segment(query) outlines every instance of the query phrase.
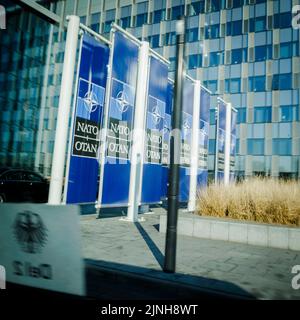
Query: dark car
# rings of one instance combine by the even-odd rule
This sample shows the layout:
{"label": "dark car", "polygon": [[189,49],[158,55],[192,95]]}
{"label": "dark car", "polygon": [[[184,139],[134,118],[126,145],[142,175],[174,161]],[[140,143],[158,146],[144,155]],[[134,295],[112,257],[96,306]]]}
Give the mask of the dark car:
{"label": "dark car", "polygon": [[48,199],[49,183],[44,177],[37,173],[32,171],[20,169],[4,168],[0,168],[0,202],[47,202]]}

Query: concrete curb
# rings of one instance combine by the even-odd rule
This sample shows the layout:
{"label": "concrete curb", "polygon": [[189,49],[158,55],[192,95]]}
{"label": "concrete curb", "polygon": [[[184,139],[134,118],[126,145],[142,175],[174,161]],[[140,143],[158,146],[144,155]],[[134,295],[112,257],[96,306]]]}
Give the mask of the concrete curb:
{"label": "concrete curb", "polygon": [[144,299],[146,292],[147,297],[153,299],[183,299],[209,299],[252,300],[256,298],[249,293],[230,283],[204,278],[200,281],[195,282],[188,279],[188,275],[168,274],[154,270],[149,270],[148,272],[134,271],[129,268],[122,269],[111,266],[107,263],[98,261],[94,263],[87,259],[85,260],[87,279],[93,279],[86,282],[88,287],[87,294],[91,297],[101,297],[101,292],[105,292],[107,288],[111,291],[111,287],[118,292],[114,299],[125,299],[121,292],[125,290],[125,298],[136,299]]}
{"label": "concrete curb", "polygon": [[[178,234],[214,240],[220,240],[274,248],[287,249],[300,251],[300,228],[294,227],[279,226],[252,222],[237,221],[228,219],[205,217],[189,214],[180,214],[178,220]],[[166,232],[166,215],[160,215],[160,223],[159,232]]]}

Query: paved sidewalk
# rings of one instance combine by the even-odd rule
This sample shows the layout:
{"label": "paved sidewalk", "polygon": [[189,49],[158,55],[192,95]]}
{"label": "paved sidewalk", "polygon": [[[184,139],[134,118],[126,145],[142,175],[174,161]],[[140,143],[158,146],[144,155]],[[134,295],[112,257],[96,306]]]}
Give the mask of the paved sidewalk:
{"label": "paved sidewalk", "polygon": [[292,290],[291,283],[293,275],[290,271],[294,265],[300,265],[300,252],[278,249],[260,247],[220,241],[202,239],[185,236],[178,236],[177,251],[177,269],[174,275],[161,272],[164,258],[165,234],[158,233],[159,215],[166,212],[162,209],[154,209],[155,214],[139,216],[145,220],[136,224],[120,221],[120,217],[114,217],[98,219],[96,215],[82,216],[81,221],[83,244],[83,253],[89,264],[95,265],[145,276],[195,286],[199,288],[236,295],[245,296],[249,295],[259,299],[300,299],[300,290]]}

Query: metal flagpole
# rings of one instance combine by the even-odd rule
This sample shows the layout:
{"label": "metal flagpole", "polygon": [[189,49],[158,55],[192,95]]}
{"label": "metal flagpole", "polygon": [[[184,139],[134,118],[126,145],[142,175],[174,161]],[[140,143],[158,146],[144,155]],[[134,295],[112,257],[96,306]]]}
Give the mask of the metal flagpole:
{"label": "metal flagpole", "polygon": [[147,105],[147,101],[146,97],[148,82],[149,58],[149,42],[142,42],[139,53],[138,76],[136,98],[136,103],[133,135],[132,139],[133,143],[132,145],[131,160],[130,181],[129,192],[129,204],[127,214],[127,220],[134,222],[138,221],[138,205],[139,205],[141,189],[139,185],[141,170],[141,162],[142,160],[140,155],[144,154],[143,151],[143,145],[144,139],[140,135],[144,132],[145,114]]}
{"label": "metal flagpole", "polygon": [[226,106],[226,122],[225,145],[224,164],[224,184],[227,185],[229,184],[230,178],[230,155],[231,135],[231,117],[232,107],[231,103],[227,103]]}
{"label": "metal flagpole", "polygon": [[76,56],[79,32],[80,20],[78,16],[71,16],[67,17],[68,21],[67,36],[65,50],[63,69],[62,75],[60,95],[56,128],[54,150],[52,164],[51,176],[49,193],[48,204],[60,204],[61,202],[63,184],[64,172],[69,125],[69,119],[75,68]]}
{"label": "metal flagpole", "polygon": [[215,149],[214,166],[214,183],[216,184],[218,181],[218,159],[219,155],[218,153],[219,145],[218,147],[219,133],[219,106],[218,104],[215,110]]}
{"label": "metal flagpole", "polygon": [[195,81],[194,88],[194,93],[193,124],[192,134],[191,151],[191,157],[190,180],[190,186],[188,206],[188,212],[194,212],[196,208],[197,186],[198,163],[199,153],[199,134],[200,128],[199,124],[200,118],[201,98],[200,100],[201,90],[200,81]]}
{"label": "metal flagpole", "polygon": [[[179,173],[180,151],[181,143],[179,139],[172,134],[170,142],[170,166],[169,177],[168,200],[167,228],[166,233],[165,257],[164,266],[164,272],[174,273],[176,266],[176,254],[177,232],[178,206],[179,184]],[[176,68],[174,96],[174,109],[172,119],[172,128],[177,135],[181,127],[182,106],[183,98],[183,87],[184,63],[185,20],[183,16],[177,21],[176,28],[177,37]]]}

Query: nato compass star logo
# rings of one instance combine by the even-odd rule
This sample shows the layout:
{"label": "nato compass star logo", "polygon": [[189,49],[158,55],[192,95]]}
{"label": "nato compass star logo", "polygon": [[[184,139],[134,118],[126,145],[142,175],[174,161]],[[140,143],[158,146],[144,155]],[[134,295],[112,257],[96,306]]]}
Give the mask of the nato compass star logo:
{"label": "nato compass star logo", "polygon": [[126,112],[130,104],[128,100],[129,100],[126,93],[123,91],[121,91],[117,94],[116,99],[116,100],[118,108],[122,114],[123,113]]}
{"label": "nato compass star logo", "polygon": [[160,112],[160,110],[158,106],[159,105],[155,105],[153,108],[151,113],[153,117],[154,122],[156,125],[159,124],[159,123],[163,117],[162,116]]}
{"label": "nato compass star logo", "polygon": [[100,105],[97,99],[97,97],[95,93],[91,90],[85,94],[85,95],[83,99],[85,108],[86,108],[89,113],[96,111],[97,107]]}
{"label": "nato compass star logo", "polygon": [[47,238],[47,230],[40,216],[37,214],[30,211],[25,211],[18,214],[13,225],[13,229],[15,237],[24,252],[31,253],[35,253],[40,252],[42,247],[45,245]]}

